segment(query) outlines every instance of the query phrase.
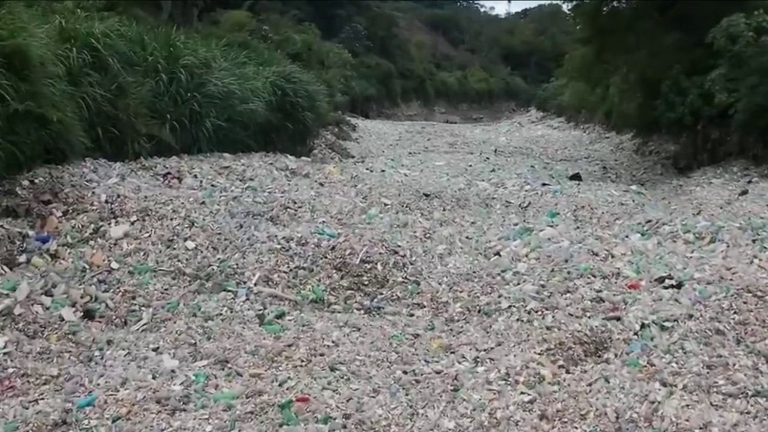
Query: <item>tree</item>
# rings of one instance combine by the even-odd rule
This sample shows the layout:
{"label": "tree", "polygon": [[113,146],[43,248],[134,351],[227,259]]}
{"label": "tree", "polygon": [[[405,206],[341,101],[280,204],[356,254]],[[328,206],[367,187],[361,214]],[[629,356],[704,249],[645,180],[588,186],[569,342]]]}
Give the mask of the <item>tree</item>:
{"label": "tree", "polygon": [[766,91],[760,78],[766,74],[764,27],[761,15],[748,15],[766,2],[744,1],[662,1],[599,0],[595,1],[572,1],[571,11],[578,28],[575,47],[569,52],[555,82],[547,87],[545,106],[556,108],[569,115],[590,118],[620,129],[629,129],[644,133],[670,133],[680,136],[685,144],[679,159],[681,165],[691,166],[718,161],[735,154],[747,155],[760,146],[751,138],[751,149],[736,143],[738,136],[757,136],[767,130],[768,120],[764,117]]}

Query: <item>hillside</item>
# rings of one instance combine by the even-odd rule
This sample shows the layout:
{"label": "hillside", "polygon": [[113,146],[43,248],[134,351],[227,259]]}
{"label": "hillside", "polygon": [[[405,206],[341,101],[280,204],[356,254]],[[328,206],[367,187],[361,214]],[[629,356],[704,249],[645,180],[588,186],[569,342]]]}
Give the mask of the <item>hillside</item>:
{"label": "hillside", "polygon": [[393,2],[371,1],[337,1],[320,3],[309,1],[234,1],[220,2],[193,1],[189,2],[147,2],[107,3],[102,7],[126,15],[139,16],[188,28],[195,28],[247,44],[264,44],[318,75],[331,92],[336,108],[360,114],[367,114],[373,107],[416,100],[429,104],[435,101],[489,103],[514,99],[523,104],[530,104],[538,86],[550,80],[564,57],[575,29],[560,5],[544,5],[504,18],[488,13],[478,3],[469,1]]}

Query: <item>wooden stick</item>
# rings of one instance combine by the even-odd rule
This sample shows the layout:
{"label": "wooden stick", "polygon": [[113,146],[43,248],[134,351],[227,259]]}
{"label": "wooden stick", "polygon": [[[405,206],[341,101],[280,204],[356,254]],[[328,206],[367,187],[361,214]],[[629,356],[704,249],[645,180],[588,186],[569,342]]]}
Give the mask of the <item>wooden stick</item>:
{"label": "wooden stick", "polygon": [[363,256],[367,249],[367,246],[365,246],[360,253],[357,258],[355,264],[359,264],[360,263]]}
{"label": "wooden stick", "polygon": [[27,230],[20,229],[16,228],[0,223],[0,228],[3,228],[7,230],[19,233],[27,234]]}
{"label": "wooden stick", "polygon": [[293,302],[300,303],[300,300],[294,296],[282,292],[274,289],[264,287],[254,286],[253,289],[263,294],[279,297]]}

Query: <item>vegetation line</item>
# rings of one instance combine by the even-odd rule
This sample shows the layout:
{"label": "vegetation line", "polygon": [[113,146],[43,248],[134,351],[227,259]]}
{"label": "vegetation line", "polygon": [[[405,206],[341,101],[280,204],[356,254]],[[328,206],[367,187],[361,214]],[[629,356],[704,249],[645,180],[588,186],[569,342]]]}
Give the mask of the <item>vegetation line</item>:
{"label": "vegetation line", "polygon": [[492,14],[475,1],[345,1],[323,2],[301,1],[186,0],[182,1],[126,1],[0,2],[0,176],[15,174],[43,163],[59,163],[85,156],[119,160],[184,153],[270,151],[307,155],[316,132],[343,111],[368,116],[380,109],[410,101],[484,104],[512,101],[522,106],[531,105],[572,118],[645,134],[671,134],[682,142],[674,161],[679,168],[688,169],[736,156],[764,161],[768,95],[766,44],[768,24],[764,1],[675,1],[655,2],[619,0],[572,1],[545,4],[507,16]]}

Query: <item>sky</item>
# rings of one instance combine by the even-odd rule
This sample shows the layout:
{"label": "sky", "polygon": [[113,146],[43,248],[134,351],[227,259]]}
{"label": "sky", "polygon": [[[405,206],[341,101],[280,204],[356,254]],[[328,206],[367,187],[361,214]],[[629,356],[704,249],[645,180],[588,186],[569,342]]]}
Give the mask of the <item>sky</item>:
{"label": "sky", "polygon": [[[512,13],[541,4],[551,2],[551,0],[514,0],[510,3],[509,10]],[[504,15],[508,9],[507,1],[480,1],[478,2],[488,7],[495,7],[495,14]]]}

